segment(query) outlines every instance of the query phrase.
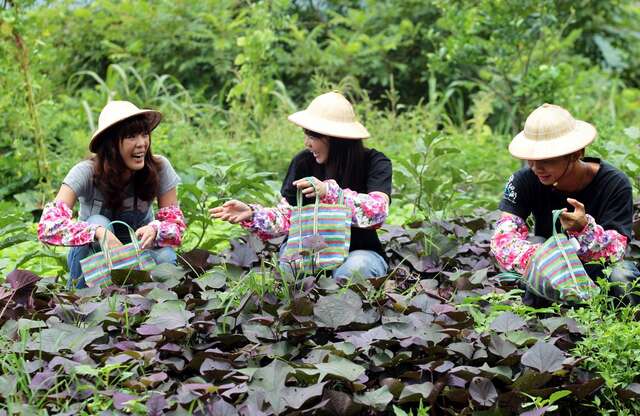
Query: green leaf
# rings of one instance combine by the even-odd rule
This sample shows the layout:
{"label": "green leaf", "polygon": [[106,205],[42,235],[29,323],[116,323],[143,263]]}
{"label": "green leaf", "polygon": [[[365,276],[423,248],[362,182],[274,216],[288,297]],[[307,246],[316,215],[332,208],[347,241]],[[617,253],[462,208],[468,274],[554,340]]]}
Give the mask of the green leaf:
{"label": "green leaf", "polygon": [[29,345],[30,349],[37,349],[51,353],[56,353],[62,350],[69,350],[74,352],[83,349],[95,340],[103,336],[104,332],[101,327],[80,328],[76,326],[64,323],[54,323],[48,328],[43,330],[35,336],[34,340]]}
{"label": "green leaf", "polygon": [[541,372],[545,372],[552,373],[561,369],[562,369],[565,356],[564,352],[554,345],[547,342],[540,341],[521,356],[521,363],[526,366],[531,367]]}
{"label": "green leaf", "polygon": [[189,321],[195,314],[187,310],[184,302],[180,300],[168,300],[154,305],[149,314],[146,324],[157,326],[164,329],[174,329],[187,326]]}
{"label": "green leaf", "polygon": [[329,362],[314,364],[320,375],[319,381],[321,381],[328,375],[334,376],[340,378],[350,381],[354,381],[360,377],[365,372],[365,368],[347,359],[333,355],[329,355]]}
{"label": "green leaf", "polygon": [[426,401],[432,393],[434,386],[434,384],[430,382],[427,382],[419,384],[406,385],[402,391],[399,398],[399,403],[413,402],[417,402],[421,400]]}
{"label": "green leaf", "polygon": [[368,406],[373,408],[378,411],[384,411],[389,403],[393,398],[392,394],[386,385],[374,391],[370,391],[365,393],[361,395],[358,394],[354,395],[354,402]]}
{"label": "green leaf", "polygon": [[316,320],[321,326],[325,326],[335,328],[349,324],[354,321],[356,317],[362,315],[362,303],[361,299],[356,293],[351,290],[347,290],[343,293],[321,297],[318,300],[314,309],[314,315]]}

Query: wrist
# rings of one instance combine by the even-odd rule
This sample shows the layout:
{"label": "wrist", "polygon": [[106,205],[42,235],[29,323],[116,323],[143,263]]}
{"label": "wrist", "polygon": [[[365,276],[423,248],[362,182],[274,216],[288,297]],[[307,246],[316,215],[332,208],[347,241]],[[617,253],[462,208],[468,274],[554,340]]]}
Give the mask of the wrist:
{"label": "wrist", "polygon": [[104,226],[99,225],[95,227],[94,232],[94,236],[93,240],[95,241],[99,241],[104,237],[106,230]]}

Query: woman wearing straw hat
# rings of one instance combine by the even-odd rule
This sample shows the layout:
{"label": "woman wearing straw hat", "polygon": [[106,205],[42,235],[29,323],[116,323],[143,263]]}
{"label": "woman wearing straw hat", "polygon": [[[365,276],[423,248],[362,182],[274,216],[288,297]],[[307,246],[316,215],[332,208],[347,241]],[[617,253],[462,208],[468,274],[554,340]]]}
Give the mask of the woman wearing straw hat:
{"label": "woman wearing straw hat", "polygon": [[[527,241],[528,231],[526,221],[529,216],[533,215],[535,236],[546,239],[552,235],[552,210],[565,209],[560,217],[561,225],[570,238],[574,237],[579,245],[578,254],[591,278],[601,274],[602,266],[585,263],[602,261],[617,262],[610,280],[626,282],[635,280],[640,274],[634,264],[627,261],[621,262],[632,233],[632,190],[630,182],[624,173],[607,163],[596,158],[584,157],[584,149],[596,138],[596,129],[590,124],[580,120],[575,120],[568,111],[556,105],[544,104],[528,116],[523,131],[514,138],[509,147],[510,153],[517,158],[527,161],[527,166],[514,173],[508,180],[500,206],[503,213],[497,224],[491,243],[491,250],[499,264],[506,270],[524,273],[531,257],[540,245]],[[540,302],[531,294],[527,294],[525,301]]]}
{"label": "woman wearing straw hat", "polygon": [[256,205],[249,205],[237,200],[232,200],[210,210],[212,217],[239,224],[257,234],[261,238],[266,239],[288,234],[292,207],[296,205],[296,190],[300,189],[305,197],[304,205],[313,202],[317,191],[321,203],[335,204],[341,190],[345,201],[352,211],[352,220],[350,252],[344,263],[332,272],[335,277],[349,277],[356,273],[364,277],[384,276],[388,270],[382,247],[375,230],[382,225],[387,215],[391,192],[392,168],[390,160],[381,152],[364,147],[363,140],[369,137],[367,129],[356,120],[352,106],[346,98],[337,92],[330,92],[316,97],[305,110],[289,115],[288,120],[302,128],[305,136],[304,144],[306,149],[295,156],[290,164],[281,189],[282,200],[276,208],[267,208]]}
{"label": "woman wearing straw hat", "polygon": [[[97,131],[93,134],[89,147],[94,156],[75,165],[66,176],[54,201],[45,206],[38,228],[38,238],[46,244],[72,246],[68,256],[68,263],[70,270],[70,285],[75,281],[77,287],[86,287],[79,261],[90,255],[92,250],[99,249],[97,242],[105,238],[110,248],[131,242],[127,230],[116,226],[113,232],[107,229],[109,222],[115,220],[123,221],[133,228],[142,248],[154,248],[151,253],[157,263],[175,263],[176,256],[172,247],[179,246],[185,226],[183,213],[178,206],[176,188],[180,180],[168,160],[161,156],[154,156],[151,151],[151,132],[161,121],[162,115],[158,111],[142,109],[127,101],[110,101],[101,112]],[[72,210],[78,200],[80,204],[78,221],[72,221]],[[153,218],[152,203],[157,199],[159,209]]]}

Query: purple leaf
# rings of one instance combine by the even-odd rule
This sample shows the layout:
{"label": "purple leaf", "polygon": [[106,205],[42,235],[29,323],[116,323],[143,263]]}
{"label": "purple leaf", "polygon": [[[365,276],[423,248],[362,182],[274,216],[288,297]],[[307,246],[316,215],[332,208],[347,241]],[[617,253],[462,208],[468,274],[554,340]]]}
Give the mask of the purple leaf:
{"label": "purple leaf", "polygon": [[160,372],[158,373],[154,373],[140,378],[140,382],[146,386],[148,387],[151,386],[155,385],[161,382],[166,380],[169,376],[164,372]]}
{"label": "purple leaf", "polygon": [[497,332],[506,333],[518,330],[519,329],[526,325],[526,323],[523,319],[511,312],[505,312],[494,319],[491,324],[490,328]]}
{"label": "purple leaf", "polygon": [[114,406],[117,410],[121,410],[125,408],[126,404],[128,401],[138,399],[138,397],[122,392],[116,391],[113,395],[113,402]]}
{"label": "purple leaf", "polygon": [[535,345],[522,355],[521,360],[522,364],[535,369],[543,373],[545,372],[552,373],[563,368],[563,362],[565,358],[564,352],[550,343],[539,341]]}
{"label": "purple leaf", "polygon": [[135,331],[139,334],[145,336],[158,335],[163,333],[164,329],[156,325],[144,324],[143,324]]}
{"label": "purple leaf", "polygon": [[29,387],[32,390],[48,390],[55,385],[56,377],[56,373],[48,370],[44,370],[34,375],[31,380]]}
{"label": "purple leaf", "polygon": [[230,242],[231,246],[229,260],[227,261],[231,264],[244,268],[248,268],[252,266],[255,262],[259,261],[254,248],[247,244],[239,240],[231,240]]}
{"label": "purple leaf", "polygon": [[209,415],[224,416],[238,416],[238,412],[235,407],[224,400],[223,399],[219,399],[207,405],[207,410]]}
{"label": "purple leaf", "polygon": [[17,269],[8,274],[6,278],[6,282],[9,283],[12,288],[17,291],[25,287],[33,285],[40,280],[40,277],[33,273],[29,271],[25,270],[19,270]]}
{"label": "purple leaf", "polygon": [[488,379],[484,377],[474,377],[471,382],[469,386],[469,393],[472,399],[478,403],[482,406],[488,407],[493,405],[498,397],[498,394],[496,389],[492,382]]}
{"label": "purple leaf", "polygon": [[522,412],[520,416],[541,416],[547,413],[547,411],[551,411],[556,407],[554,406],[543,406],[545,407],[537,408],[523,413]]}
{"label": "purple leaf", "polygon": [[168,405],[168,404],[165,398],[162,394],[154,394],[146,401],[147,412],[147,416],[160,416],[164,415],[164,410]]}
{"label": "purple leaf", "polygon": [[327,247],[327,244],[325,240],[322,236],[318,234],[313,234],[315,235],[304,237],[302,240],[302,247],[312,252],[317,252]]}

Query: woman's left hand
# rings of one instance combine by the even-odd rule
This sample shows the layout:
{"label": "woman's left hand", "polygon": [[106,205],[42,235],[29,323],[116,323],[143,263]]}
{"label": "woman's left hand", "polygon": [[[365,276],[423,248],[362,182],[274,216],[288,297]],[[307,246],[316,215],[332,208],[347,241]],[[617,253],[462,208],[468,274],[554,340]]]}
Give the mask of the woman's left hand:
{"label": "woman's left hand", "polygon": [[151,247],[156,237],[156,231],[154,227],[147,225],[142,227],[141,227],[136,230],[135,235],[139,242],[142,249],[145,249]]}
{"label": "woman's left hand", "polygon": [[316,195],[316,189],[319,197],[321,198],[325,196],[327,192],[327,185],[322,181],[314,177],[309,177],[308,179],[304,178],[294,181],[293,185],[302,190],[303,195],[308,198],[315,197]]}
{"label": "woman's left hand", "polygon": [[582,231],[587,224],[587,220],[584,205],[580,202],[572,198],[567,198],[567,202],[573,206],[575,211],[569,212],[565,209],[563,213],[560,216],[560,221],[563,228],[568,231],[578,232]]}

